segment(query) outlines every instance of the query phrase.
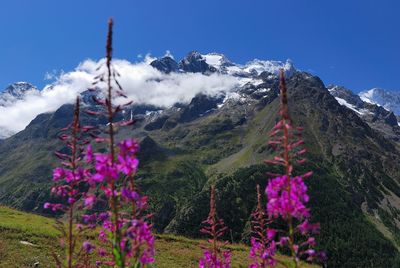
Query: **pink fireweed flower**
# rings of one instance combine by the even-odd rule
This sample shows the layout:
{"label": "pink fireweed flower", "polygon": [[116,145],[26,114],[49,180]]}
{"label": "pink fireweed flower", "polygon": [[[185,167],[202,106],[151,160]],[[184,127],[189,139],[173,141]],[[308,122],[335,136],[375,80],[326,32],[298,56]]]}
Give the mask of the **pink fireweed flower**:
{"label": "pink fireweed flower", "polygon": [[216,210],[215,193],[215,186],[212,185],[210,195],[210,211],[207,219],[203,221],[204,226],[200,231],[201,233],[206,234],[210,236],[209,243],[209,247],[203,247],[203,256],[199,260],[199,268],[227,268],[231,267],[231,254],[229,250],[223,250],[222,246],[223,247],[227,242],[222,243],[218,241],[224,234],[226,228],[222,219],[218,219]]}
{"label": "pink fireweed flower", "polygon": [[134,155],[138,152],[140,147],[136,140],[132,139],[128,139],[123,141],[119,143],[120,153],[123,155],[129,154],[127,155]]}
{"label": "pink fireweed flower", "polygon": [[[103,224],[99,234],[99,240],[103,243],[110,242],[110,239],[117,229],[121,232],[121,239],[118,247],[127,263],[131,260],[133,264],[137,261],[142,264],[148,264],[154,262],[154,237],[151,232],[151,226],[145,220],[150,216],[143,213],[147,208],[148,196],[141,196],[136,189],[132,188],[132,184],[125,185],[118,188],[112,189],[109,183],[120,179],[126,176],[131,176],[136,173],[139,162],[136,156],[139,145],[133,140],[129,140],[120,142],[115,161],[111,160],[110,154],[103,154],[95,153],[92,162],[95,167],[92,174],[90,176],[89,183],[93,188],[100,184],[100,189],[108,199],[115,197],[119,202],[125,206],[132,205],[134,209],[134,213],[129,220],[126,212],[119,214],[118,221],[118,226],[116,226],[111,216],[112,212],[101,213],[97,216],[96,221]],[[92,195],[86,195],[84,204],[89,207],[94,204],[96,197]],[[85,221],[89,221],[88,215]],[[102,261],[103,265],[108,262]]]}
{"label": "pink fireweed flower", "polygon": [[[155,251],[154,246],[155,239],[151,231],[151,227],[148,223],[143,220],[131,220],[131,225],[126,231],[127,236],[131,239],[132,246],[140,249],[140,255],[139,259],[140,263],[144,264],[153,263],[154,261],[154,255]],[[132,253],[134,252],[129,252]]]}
{"label": "pink fireweed flower", "polygon": [[64,208],[65,207],[61,204],[52,204],[47,202],[44,204],[44,208],[46,209],[50,209],[54,212],[58,211],[62,211]]}
{"label": "pink fireweed flower", "polygon": [[269,224],[270,222],[267,217],[265,210],[262,204],[260,187],[257,185],[257,203],[256,210],[252,214],[252,226],[251,248],[249,256],[250,260],[250,264],[249,267],[254,268],[262,268],[270,266],[274,266],[276,263],[275,255],[276,251],[276,243],[274,240],[277,234],[277,230],[269,228]]}
{"label": "pink fireweed flower", "polygon": [[[64,132],[60,136],[60,141],[64,142],[68,151],[65,153],[56,152],[55,154],[61,161],[61,167],[58,167],[53,170],[53,180],[54,184],[51,188],[51,194],[59,199],[62,204],[55,204],[45,203],[44,208],[49,209],[55,212],[59,211],[66,212],[67,220],[65,224],[60,224],[59,229],[62,230],[60,238],[60,243],[61,247],[65,248],[66,256],[59,257],[55,254],[53,254],[56,264],[65,263],[68,268],[75,266],[81,266],[81,259],[78,258],[78,250],[75,249],[77,237],[81,235],[86,229],[76,222],[75,210],[79,199],[86,195],[87,182],[89,171],[84,168],[84,164],[81,160],[81,155],[84,146],[87,142],[83,134],[79,119],[80,115],[80,105],[79,98],[77,98],[74,111],[73,122],[60,131]],[[91,250],[88,243],[84,242],[83,247],[89,253]],[[88,198],[84,203],[88,203]]]}
{"label": "pink fireweed flower", "polygon": [[112,181],[117,180],[119,176],[118,171],[116,166],[113,162],[110,154],[102,154],[98,153],[96,154],[95,155],[95,167],[96,173],[92,176],[92,180],[95,182]]}
{"label": "pink fireweed flower", "polygon": [[290,178],[286,176],[283,176],[272,179],[269,181],[266,189],[266,193],[268,197],[267,209],[269,214],[275,218],[280,216],[286,218],[290,215],[298,219],[307,218],[310,216],[309,209],[306,208],[305,204],[309,201],[309,197],[307,194],[307,187],[304,183],[301,177]]}
{"label": "pink fireweed flower", "polygon": [[96,199],[96,197],[92,195],[89,195],[85,197],[84,204],[87,207],[91,207],[94,203]]}
{"label": "pink fireweed flower", "polygon": [[118,161],[117,166],[121,172],[128,176],[135,174],[139,163],[138,159],[133,157],[128,157],[120,155],[118,157]]}
{"label": "pink fireweed flower", "polygon": [[59,167],[53,170],[53,182],[57,182],[61,180],[65,175],[65,170],[63,168]]}
{"label": "pink fireweed flower", "polygon": [[257,241],[257,239],[253,237],[251,239],[251,248],[249,257],[250,257],[251,262],[249,266],[251,268],[262,268],[270,266],[270,267],[274,267],[277,263],[276,258],[275,260],[276,249],[276,245],[275,241],[271,241],[268,246],[264,246],[261,242]]}
{"label": "pink fireweed flower", "polygon": [[320,228],[320,224],[318,223],[312,224],[306,219],[305,221],[297,226],[297,228],[301,234],[305,235],[310,234],[315,234],[319,232]]}
{"label": "pink fireweed flower", "polygon": [[[270,242],[261,243],[261,246],[269,245],[273,242],[275,247],[279,247],[286,250],[289,250],[294,267],[299,267],[299,262],[300,258],[306,258],[310,261],[319,254],[309,247],[315,246],[315,239],[308,236],[318,232],[319,228],[319,224],[310,224],[309,220],[311,216],[310,211],[306,206],[309,201],[309,197],[307,193],[307,187],[303,179],[310,177],[313,172],[308,172],[300,176],[293,175],[295,165],[301,165],[307,162],[303,155],[308,151],[303,146],[302,132],[303,128],[297,128],[292,125],[292,120],[289,113],[288,97],[284,75],[284,71],[281,69],[279,86],[280,92],[280,119],[270,133],[271,140],[267,144],[278,153],[270,160],[264,162],[283,168],[283,173],[269,173],[273,177],[269,180],[265,190],[267,197],[267,202],[266,211],[270,220],[281,223],[281,220],[285,221],[287,226],[272,236],[267,234],[267,238]],[[253,255],[262,248],[254,242]],[[267,267],[266,263],[255,267]]]}
{"label": "pink fireweed flower", "polygon": [[[96,76],[93,85],[97,84],[95,91],[103,91],[99,97],[95,97],[96,109],[86,112],[91,116],[104,116],[109,120],[104,134],[97,132],[92,136],[95,142],[104,142],[108,149],[107,153],[93,153],[90,144],[86,149],[86,162],[92,166],[91,173],[88,177],[87,181],[90,187],[90,193],[100,194],[96,202],[106,201],[109,208],[108,214],[99,214],[96,222],[102,226],[99,230],[99,240],[107,245],[102,248],[109,250],[109,252],[102,254],[101,259],[96,261],[104,266],[135,267],[154,262],[154,238],[151,232],[151,225],[146,222],[152,216],[147,213],[147,197],[140,195],[135,183],[134,176],[138,169],[139,161],[136,155],[139,149],[138,143],[132,139],[122,140],[119,144],[115,144],[117,128],[133,124],[134,120],[115,122],[116,114],[120,112],[132,102],[114,106],[114,98],[126,97],[117,79],[118,75],[112,64],[112,34],[113,20],[109,19],[106,51],[105,68],[99,68],[99,72],[106,71]],[[95,200],[86,199],[86,205],[92,206]],[[104,195],[106,200],[102,199]]]}
{"label": "pink fireweed flower", "polygon": [[230,262],[231,264],[231,252],[229,251],[223,251],[222,254],[222,258],[217,256],[210,251],[209,250],[205,250],[202,257],[199,261],[199,268],[229,268],[231,267]]}

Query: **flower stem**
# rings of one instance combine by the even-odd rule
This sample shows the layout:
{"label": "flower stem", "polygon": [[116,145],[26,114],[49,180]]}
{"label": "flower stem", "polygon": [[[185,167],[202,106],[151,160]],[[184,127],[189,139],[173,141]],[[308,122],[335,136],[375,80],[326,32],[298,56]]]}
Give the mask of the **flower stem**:
{"label": "flower stem", "polygon": [[[108,31],[106,49],[107,53],[106,54],[107,80],[107,110],[109,130],[109,143],[112,165],[114,165],[115,159],[114,134],[114,128],[113,123],[114,115],[112,103],[112,86],[111,82],[112,78],[111,68],[112,54],[112,36],[113,20],[110,18],[108,25]],[[118,266],[121,268],[125,267],[124,255],[121,249],[121,231],[119,228],[119,222],[118,199],[114,192],[116,188],[115,183],[112,179],[110,183],[111,192],[112,190],[110,204],[113,216],[112,216],[114,227],[113,233],[114,239],[114,247],[120,255],[120,259],[116,261],[118,261]]]}
{"label": "flower stem", "polygon": [[[78,138],[79,124],[80,106],[79,97],[77,97],[74,112],[74,116],[72,130],[72,142],[71,146],[72,150],[71,161],[71,168],[74,178],[76,175],[76,164],[77,154]],[[69,217],[68,226],[68,253],[67,258],[68,268],[72,268],[73,253],[74,249],[73,240],[73,227],[74,207],[74,203],[70,204],[68,216]]]}
{"label": "flower stem", "polygon": [[[281,106],[281,112],[280,110],[282,120],[283,128],[283,146],[284,150],[283,155],[285,169],[285,173],[287,177],[287,188],[290,199],[291,195],[291,167],[289,149],[289,129],[290,119],[288,111],[288,105],[287,92],[285,80],[284,76],[284,72],[282,69],[280,72],[280,82]],[[289,245],[291,253],[294,263],[294,267],[296,268],[298,267],[298,263],[294,246],[294,236],[293,219],[292,215],[288,215],[289,240]]]}

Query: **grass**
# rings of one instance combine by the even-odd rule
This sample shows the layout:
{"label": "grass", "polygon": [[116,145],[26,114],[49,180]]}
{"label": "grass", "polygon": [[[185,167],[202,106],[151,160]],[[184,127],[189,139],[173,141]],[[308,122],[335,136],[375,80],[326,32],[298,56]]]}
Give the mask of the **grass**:
{"label": "grass", "polygon": [[[57,238],[58,232],[53,228],[54,220],[37,215],[17,211],[6,207],[0,206],[0,268],[6,268],[13,267],[17,268],[34,267],[54,267],[51,252],[55,250],[57,253]],[[201,254],[200,245],[206,242],[203,240],[198,240],[172,235],[157,235],[156,244],[156,263],[151,267],[161,268],[188,267],[197,267],[199,258]],[[236,244],[227,246],[233,251],[232,267],[247,267],[248,253],[249,248],[241,244]],[[288,262],[287,258],[281,257],[283,261]],[[316,267],[305,264],[303,267]]]}

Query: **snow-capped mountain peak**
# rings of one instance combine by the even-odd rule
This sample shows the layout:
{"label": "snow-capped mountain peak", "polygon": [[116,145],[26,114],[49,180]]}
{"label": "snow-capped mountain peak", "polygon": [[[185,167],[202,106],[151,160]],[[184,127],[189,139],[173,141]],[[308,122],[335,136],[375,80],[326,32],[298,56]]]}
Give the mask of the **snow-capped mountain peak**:
{"label": "snow-capped mountain peak", "polygon": [[264,72],[267,72],[276,75],[278,74],[280,69],[284,69],[287,76],[292,75],[296,70],[294,66],[292,61],[288,59],[286,62],[270,60],[263,60],[255,59],[246,63],[245,65],[234,63],[228,59],[225,55],[218,53],[210,53],[208,54],[201,54],[201,58],[205,59],[206,63],[222,73],[237,76],[243,76],[247,77],[252,76],[257,76]]}
{"label": "snow-capped mountain peak", "polygon": [[224,55],[219,53],[210,53],[202,55],[201,55],[205,60],[208,65],[212,66],[218,70],[219,70],[223,67],[231,66],[235,65]]}
{"label": "snow-capped mountain peak", "polygon": [[27,94],[35,94],[39,92],[39,91],[36,87],[31,84],[27,82],[17,82],[10,85],[1,92],[0,93],[0,106],[7,106],[13,104],[15,101],[23,99]]}
{"label": "snow-capped mountain peak", "polygon": [[17,82],[8,86],[2,93],[3,94],[7,94],[11,95],[15,97],[22,97],[26,91],[35,90],[37,90],[37,88],[31,84],[27,82]]}
{"label": "snow-capped mountain peak", "polygon": [[393,111],[396,115],[400,115],[400,92],[395,91],[391,91],[380,88],[375,88],[365,91],[359,93],[360,98],[365,102],[373,104],[376,104],[381,106],[388,110]]}

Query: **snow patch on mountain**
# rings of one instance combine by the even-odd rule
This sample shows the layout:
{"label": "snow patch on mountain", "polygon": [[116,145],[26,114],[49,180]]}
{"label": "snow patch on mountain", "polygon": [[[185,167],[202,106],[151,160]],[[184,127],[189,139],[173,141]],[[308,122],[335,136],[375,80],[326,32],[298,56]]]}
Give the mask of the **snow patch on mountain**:
{"label": "snow patch on mountain", "polygon": [[227,57],[222,54],[216,53],[210,53],[200,55],[205,59],[206,63],[215,68],[222,73],[223,73],[235,76],[255,76],[259,75],[263,72],[267,72],[275,75],[279,74],[280,69],[284,69],[287,76],[292,75],[296,70],[291,60],[287,60],[286,62],[269,60],[263,60],[255,59],[243,65],[231,62]]}
{"label": "snow patch on mountain", "polygon": [[331,95],[334,96],[338,103],[356,112],[360,116],[368,114],[373,114],[367,109],[366,109],[363,101],[359,96],[355,94],[350,90],[341,86],[332,85],[328,85],[327,88]]}
{"label": "snow patch on mountain", "polygon": [[345,106],[360,115],[364,114],[364,113],[360,111],[362,110],[359,110],[353,105],[349,103],[344,99],[337,97],[334,98],[338,101],[338,103],[341,105]]}
{"label": "snow patch on mountain", "polygon": [[387,90],[380,88],[374,88],[369,90],[359,93],[360,98],[364,101],[368,103],[379,105],[390,111],[394,112],[396,115],[400,115],[400,92],[398,91],[393,91]]}
{"label": "snow patch on mountain", "polygon": [[217,69],[217,70],[221,70],[222,67],[225,67],[234,65],[230,60],[225,57],[225,55],[217,53],[211,53],[207,54],[201,55],[205,60],[207,64]]}

